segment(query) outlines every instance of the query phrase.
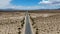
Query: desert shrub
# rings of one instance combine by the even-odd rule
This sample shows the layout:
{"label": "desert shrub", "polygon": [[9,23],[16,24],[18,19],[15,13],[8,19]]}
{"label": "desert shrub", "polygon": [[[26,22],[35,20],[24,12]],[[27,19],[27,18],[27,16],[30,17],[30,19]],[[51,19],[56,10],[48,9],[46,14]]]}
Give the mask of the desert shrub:
{"label": "desert shrub", "polygon": [[24,23],[25,17],[21,22],[21,27],[23,28],[25,21]]}
{"label": "desert shrub", "polygon": [[18,28],[19,31],[18,34],[22,34],[21,33],[20,29],[22,28]]}
{"label": "desert shrub", "polygon": [[30,17],[30,19],[31,19],[33,23],[31,24],[34,25],[35,24],[34,20],[35,19]]}
{"label": "desert shrub", "polygon": [[36,34],[38,34],[38,27],[36,30]]}

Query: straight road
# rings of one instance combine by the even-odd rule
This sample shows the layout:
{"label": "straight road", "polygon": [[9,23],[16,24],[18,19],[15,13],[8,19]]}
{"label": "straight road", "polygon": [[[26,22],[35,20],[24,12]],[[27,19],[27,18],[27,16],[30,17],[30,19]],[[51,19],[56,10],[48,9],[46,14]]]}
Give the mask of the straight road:
{"label": "straight road", "polygon": [[26,15],[26,21],[25,30],[25,34],[32,34],[31,28],[29,20],[29,15],[27,10]]}

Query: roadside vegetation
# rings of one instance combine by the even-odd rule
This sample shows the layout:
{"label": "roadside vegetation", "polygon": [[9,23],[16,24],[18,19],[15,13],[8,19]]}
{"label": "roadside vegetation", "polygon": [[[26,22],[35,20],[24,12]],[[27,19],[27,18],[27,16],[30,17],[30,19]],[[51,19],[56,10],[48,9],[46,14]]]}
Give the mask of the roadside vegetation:
{"label": "roadside vegetation", "polygon": [[35,22],[34,21],[35,18],[32,18],[30,15],[30,18],[32,22],[33,29],[37,30],[36,31],[35,34],[38,34],[38,29]]}

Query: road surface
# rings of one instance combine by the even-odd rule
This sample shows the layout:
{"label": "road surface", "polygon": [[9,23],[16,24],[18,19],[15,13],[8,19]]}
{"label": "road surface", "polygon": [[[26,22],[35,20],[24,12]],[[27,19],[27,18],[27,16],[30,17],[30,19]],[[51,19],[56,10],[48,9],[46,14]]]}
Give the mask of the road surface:
{"label": "road surface", "polygon": [[32,34],[31,28],[29,20],[28,10],[26,13],[26,21],[25,30],[25,34]]}

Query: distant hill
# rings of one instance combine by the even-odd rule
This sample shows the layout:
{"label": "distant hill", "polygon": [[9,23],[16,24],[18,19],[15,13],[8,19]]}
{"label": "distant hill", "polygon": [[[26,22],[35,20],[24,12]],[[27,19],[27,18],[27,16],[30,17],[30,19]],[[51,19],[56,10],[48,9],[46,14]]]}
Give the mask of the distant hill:
{"label": "distant hill", "polygon": [[[30,13],[60,13],[60,9],[39,9],[37,10],[28,10]],[[0,9],[0,12],[23,12],[28,11],[26,10],[21,10],[9,9]]]}

